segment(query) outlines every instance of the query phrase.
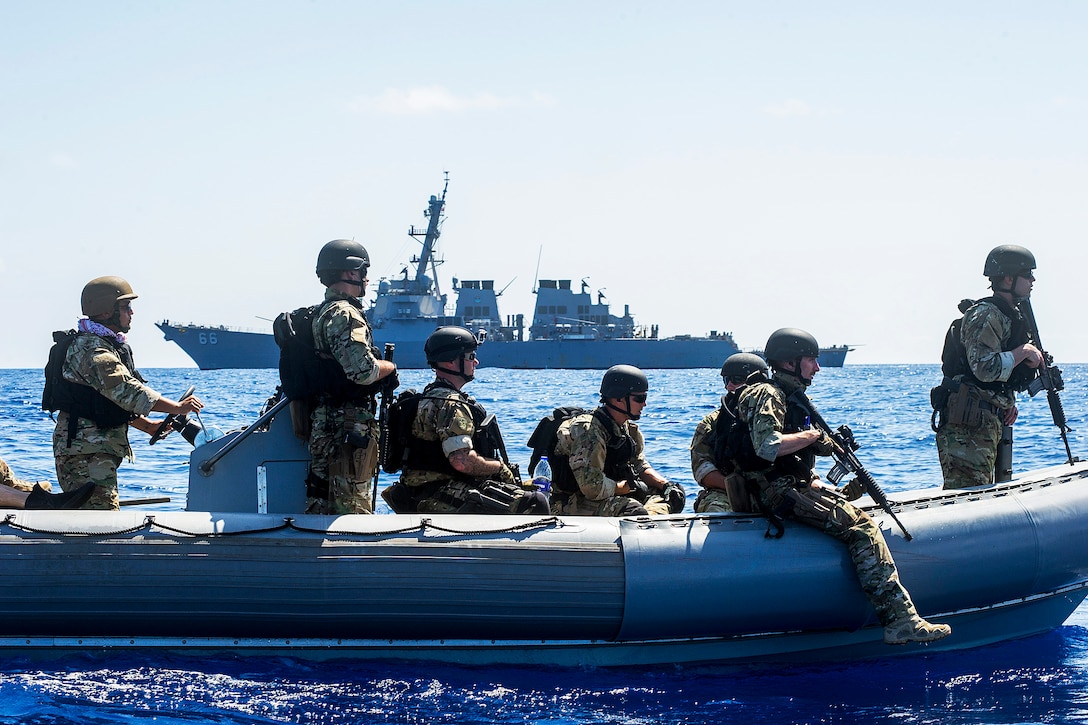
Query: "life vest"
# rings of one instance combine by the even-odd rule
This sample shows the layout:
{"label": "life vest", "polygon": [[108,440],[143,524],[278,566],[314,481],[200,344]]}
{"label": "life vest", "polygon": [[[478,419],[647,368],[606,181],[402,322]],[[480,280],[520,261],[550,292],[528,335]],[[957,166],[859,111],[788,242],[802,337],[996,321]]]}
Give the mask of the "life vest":
{"label": "life vest", "polygon": [[1004,299],[997,295],[976,301],[966,299],[959,302],[959,311],[965,314],[951,322],[946,334],[942,351],[942,373],[947,380],[963,380],[979,388],[1010,396],[1013,392],[1025,390],[1037,374],[1037,371],[1025,365],[1017,365],[1007,381],[996,381],[984,382],[978,379],[971,370],[961,332],[964,317],[968,311],[978,304],[987,303],[994,305],[1011,321],[1012,327],[1009,338],[1005,343],[1008,349],[1020,346],[1031,341],[1026,322],[1019,310],[1011,305]]}
{"label": "life vest", "polygon": [[[435,400],[449,400],[430,393],[437,388],[455,389],[443,380],[430,383],[421,394],[411,390],[402,392],[390,406],[387,412],[389,423],[388,452],[383,454],[383,470],[391,474],[402,469],[422,470],[446,474],[453,479],[468,481],[475,479],[455,469],[442,449],[442,441],[422,439],[413,434],[412,427],[422,401],[427,398]],[[469,410],[473,421],[472,447],[475,452],[486,458],[495,458],[497,453],[495,443],[497,432],[491,429],[498,426],[493,416],[489,416],[484,408],[472,398],[460,391],[456,391],[459,396],[458,402]]]}
{"label": "life vest", "polygon": [[[615,423],[604,407],[599,407],[590,414],[603,426],[606,433],[604,475],[613,480],[620,481],[632,479],[634,475],[630,462],[635,453],[635,443],[632,437],[626,433],[614,434]],[[552,468],[552,490],[564,494],[574,494],[580,492],[575,475],[570,465],[570,455],[555,453],[555,444],[551,443],[552,457],[548,458]],[[556,439],[559,426],[555,426]]]}
{"label": "life vest", "polygon": [[278,315],[273,323],[273,336],[280,349],[279,368],[282,392],[291,400],[301,400],[338,406],[350,402],[361,404],[373,411],[375,394],[380,390],[380,384],[359,385],[350,380],[340,364],[328,353],[318,350],[313,333],[314,320],[324,313],[335,300],[327,300],[321,304],[304,307]]}
{"label": "life vest", "polygon": [[[138,416],[119,406],[89,385],[74,383],[63,377],[64,365],[68,349],[80,334],[90,334],[70,330],[53,332],[54,344],[50,350],[47,364],[44,370],[45,380],[42,398],[42,410],[52,413],[59,410],[68,414],[69,418],[66,445],[70,447],[77,431],[79,418],[91,420],[100,428],[111,428],[127,424]],[[122,363],[136,379],[143,383],[147,382],[134,365],[130,346],[107,337],[100,337],[101,341],[116,353]]]}

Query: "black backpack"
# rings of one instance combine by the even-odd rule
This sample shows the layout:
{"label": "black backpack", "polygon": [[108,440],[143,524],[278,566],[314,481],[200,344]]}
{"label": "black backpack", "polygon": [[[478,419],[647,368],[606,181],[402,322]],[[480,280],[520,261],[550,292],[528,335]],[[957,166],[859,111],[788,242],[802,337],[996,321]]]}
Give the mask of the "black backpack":
{"label": "black backpack", "polygon": [[47,363],[44,372],[45,380],[41,404],[42,410],[52,413],[61,409],[62,405],[68,407],[67,387],[63,378],[63,366],[68,349],[78,334],[74,329],[66,331],[53,331],[53,337],[54,343],[50,350]]}
{"label": "black backpack", "polygon": [[967,361],[966,350],[961,337],[961,329],[964,315],[970,308],[976,304],[976,300],[970,299],[962,299],[958,306],[961,316],[951,322],[945,336],[941,357],[942,363],[942,374],[949,379],[953,379],[957,376],[971,373]]}
{"label": "black backpack", "polygon": [[528,445],[532,451],[528,470],[531,474],[541,457],[547,456],[552,463],[554,477],[556,470],[555,448],[557,443],[557,430],[563,422],[571,418],[591,411],[580,407],[572,406],[557,407],[551,414],[541,419],[528,441]]}
{"label": "black backpack", "polygon": [[313,321],[326,303],[322,303],[282,313],[273,320],[273,336],[280,349],[279,371],[283,393],[291,400],[312,400],[322,394],[331,392],[329,383],[345,377],[343,371],[335,360],[319,355],[316,349],[312,329]]}
{"label": "black backpack", "polygon": [[411,427],[417,413],[423,394],[411,389],[402,391],[391,403],[386,411],[386,420],[384,424],[388,433],[385,446],[381,452],[381,468],[387,473],[395,473],[401,470],[408,455],[408,444],[411,437]]}

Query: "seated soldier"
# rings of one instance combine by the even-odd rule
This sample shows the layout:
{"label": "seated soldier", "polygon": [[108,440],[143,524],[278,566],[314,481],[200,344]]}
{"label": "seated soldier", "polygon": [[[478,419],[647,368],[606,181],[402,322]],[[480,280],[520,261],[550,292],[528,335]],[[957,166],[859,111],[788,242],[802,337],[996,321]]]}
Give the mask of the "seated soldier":
{"label": "seated soldier", "polygon": [[685,498],[683,490],[653,469],[643,456],[644,440],[636,424],[646,404],[649,380],[640,369],[627,365],[616,365],[606,371],[601,384],[601,405],[594,411],[571,417],[559,426],[553,462],[552,509],[554,513],[571,515],[618,516],[677,513],[683,509]]}
{"label": "seated soldier", "polygon": [[494,419],[472,398],[460,390],[473,378],[478,362],[476,352],[479,344],[472,332],[460,327],[441,327],[429,336],[425,344],[426,361],[435,370],[436,380],[424,388],[411,424],[401,478],[396,491],[382,496],[401,514],[411,507],[421,513],[549,513],[547,498],[543,493],[525,487],[508,464],[496,457],[499,437]]}
{"label": "seated soldier", "polygon": [[703,489],[696,498],[693,508],[696,513],[724,513],[733,511],[747,513],[755,510],[743,479],[726,451],[729,435],[735,423],[737,391],[744,386],[753,371],[767,372],[768,365],[757,354],[740,352],[727,357],[721,369],[721,374],[727,393],[721,398],[721,406],[707,415],[698,425],[690,445],[691,466],[694,479]]}
{"label": "seated soldier", "polygon": [[95,492],[95,484],[91,481],[69,492],[53,493],[39,483],[29,482],[16,478],[7,463],[0,458],[0,508],[11,509],[42,509],[46,510],[69,509],[77,509]]}

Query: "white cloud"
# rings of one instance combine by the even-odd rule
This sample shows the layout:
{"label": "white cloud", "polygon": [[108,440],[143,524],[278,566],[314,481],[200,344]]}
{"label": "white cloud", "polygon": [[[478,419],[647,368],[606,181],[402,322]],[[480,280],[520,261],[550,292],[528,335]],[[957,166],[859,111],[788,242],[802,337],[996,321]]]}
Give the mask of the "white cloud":
{"label": "white cloud", "polygon": [[486,92],[477,93],[471,96],[458,96],[443,87],[434,86],[406,89],[388,89],[378,96],[361,98],[350,104],[354,111],[376,111],[380,113],[399,115],[414,115],[447,112],[490,111],[513,107],[553,105],[555,101],[546,94],[534,92],[527,99],[515,96],[502,97]]}

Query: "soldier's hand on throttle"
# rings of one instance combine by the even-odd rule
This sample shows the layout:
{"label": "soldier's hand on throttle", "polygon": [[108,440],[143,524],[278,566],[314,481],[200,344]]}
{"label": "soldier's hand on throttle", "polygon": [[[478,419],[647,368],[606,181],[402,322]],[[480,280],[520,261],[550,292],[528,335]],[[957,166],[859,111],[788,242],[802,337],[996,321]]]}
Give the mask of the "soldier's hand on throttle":
{"label": "soldier's hand on throttle", "polygon": [[190,395],[179,402],[167,401],[172,405],[174,409],[165,411],[177,415],[182,415],[201,410],[204,406],[203,402],[194,395]]}

